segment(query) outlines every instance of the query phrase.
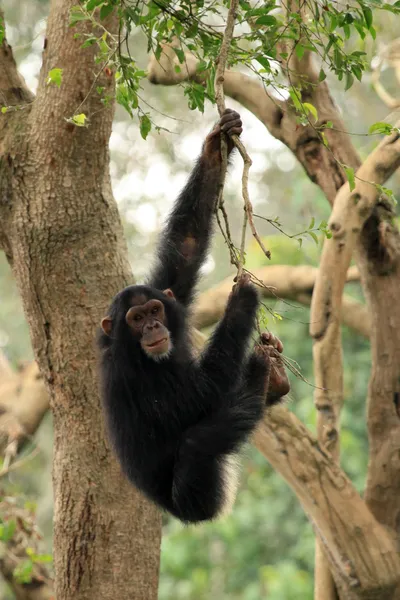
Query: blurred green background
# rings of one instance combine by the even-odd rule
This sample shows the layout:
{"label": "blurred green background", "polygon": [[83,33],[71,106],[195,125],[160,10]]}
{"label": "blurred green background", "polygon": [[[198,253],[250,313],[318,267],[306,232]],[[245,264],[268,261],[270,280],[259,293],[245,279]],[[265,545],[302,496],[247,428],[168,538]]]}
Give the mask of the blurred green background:
{"label": "blurred green background", "polygon": [[[186,528],[173,519],[164,518],[160,587],[160,600],[204,600],[214,598],[221,600],[289,600],[313,598],[313,560],[314,540],[312,528],[291,490],[255,449],[248,447],[244,455],[241,489],[232,515],[214,524]],[[115,195],[123,218],[133,272],[139,281],[148,268],[159,228],[201,147],[202,140],[216,118],[216,108],[208,105],[203,115],[189,111],[181,88],[163,88],[145,84],[141,95],[156,109],[153,116],[156,123],[170,131],[151,134],[146,142],[141,139],[137,125],[118,107],[111,142],[111,170]],[[255,212],[269,218],[279,216],[283,229],[290,234],[306,229],[312,217],[318,222],[329,217],[329,205],[317,187],[310,182],[289,151],[272,137],[252,114],[228,98],[227,104],[241,111],[244,124],[243,140],[253,160],[250,190]],[[365,402],[370,366],[369,343],[353,332],[343,329],[346,401],[343,409],[341,442],[343,467],[359,490],[363,490],[367,461],[367,443],[365,421]],[[290,407],[311,430],[315,431],[315,412],[313,406],[312,344],[308,334],[309,308],[282,301],[270,303],[283,320],[269,318],[268,327],[284,341],[286,355],[296,360],[307,383],[291,376]],[[30,87],[35,90],[40,66],[48,3],[43,0],[4,0],[8,35],[21,71]],[[7,493],[20,496],[37,504],[39,524],[44,532],[47,549],[51,550],[52,504],[51,475],[52,428],[49,414],[37,435],[41,455],[23,468],[10,474],[3,484]],[[0,254],[0,347],[15,366],[32,358],[29,334],[11,272],[4,256]],[[328,82],[350,131],[354,133],[366,132],[371,124],[384,119],[389,111],[376,96],[367,73],[362,83],[356,82],[348,93],[333,79]],[[259,231],[266,236],[266,245],[272,252],[272,264],[317,265],[322,245],[306,239],[301,249],[296,241],[279,234],[269,225],[258,221]],[[203,291],[233,272],[221,236],[217,234],[201,286]],[[240,160],[236,158],[231,168],[226,190],[226,201],[235,240],[239,240],[242,210],[237,190],[241,175]],[[396,38],[395,18],[383,14],[376,17],[379,42],[368,41],[365,48],[371,61],[382,44]],[[135,60],[145,69],[147,62],[144,38],[139,33],[134,35]],[[249,240],[247,261],[251,269],[266,263],[258,248]],[[364,158],[376,144],[377,138],[354,136],[353,141]],[[347,292],[362,301],[361,287],[357,283],[347,286]],[[393,78],[389,71],[382,74],[386,86],[395,93]],[[400,180],[395,178],[389,184],[397,195]],[[5,588],[2,597],[9,600]]]}

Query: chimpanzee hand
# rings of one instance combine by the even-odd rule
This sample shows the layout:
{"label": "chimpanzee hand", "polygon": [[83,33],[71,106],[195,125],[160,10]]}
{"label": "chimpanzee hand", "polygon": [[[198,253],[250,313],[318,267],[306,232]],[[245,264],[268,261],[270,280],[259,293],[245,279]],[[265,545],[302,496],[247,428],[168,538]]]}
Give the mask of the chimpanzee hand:
{"label": "chimpanzee hand", "polygon": [[283,396],[289,393],[290,389],[290,384],[286,373],[284,364],[280,355],[283,351],[283,345],[279,338],[270,333],[264,332],[261,336],[259,342],[255,343],[254,352],[260,357],[264,356],[264,360],[270,363],[269,383],[267,397],[267,405],[275,404]]}
{"label": "chimpanzee hand", "polygon": [[242,122],[239,114],[235,111],[231,109],[226,109],[224,113],[212,131],[207,137],[203,149],[203,155],[204,157],[219,161],[221,160],[220,145],[221,147],[221,131],[227,135],[225,137],[227,142],[228,154],[232,151],[234,145],[231,139],[231,135],[240,135],[242,132]]}
{"label": "chimpanzee hand", "polygon": [[257,289],[251,281],[250,275],[247,273],[242,273],[239,277],[234,280],[236,282],[232,289],[231,293],[229,297],[227,310],[230,311],[232,310],[244,312],[252,312],[257,308],[259,299]]}

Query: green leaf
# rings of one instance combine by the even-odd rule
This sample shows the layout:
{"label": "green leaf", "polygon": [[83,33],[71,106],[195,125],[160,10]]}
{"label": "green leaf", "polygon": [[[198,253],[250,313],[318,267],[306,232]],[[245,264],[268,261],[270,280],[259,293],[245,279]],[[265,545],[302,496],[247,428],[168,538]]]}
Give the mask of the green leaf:
{"label": "green leaf", "polygon": [[185,62],[185,56],[184,52],[181,48],[173,47],[173,50],[178,58],[178,59],[181,64]]}
{"label": "green leaf", "polygon": [[269,60],[264,56],[260,55],[256,57],[257,62],[262,65],[267,72],[270,72],[271,70]]}
{"label": "green leaf", "polygon": [[304,103],[303,102],[303,107],[305,108],[307,112],[312,114],[316,122],[318,119],[318,113],[316,108],[310,103],[306,103],[308,102]]}
{"label": "green leaf", "polygon": [[6,521],[0,524],[0,539],[1,541],[6,543],[12,539],[16,529],[16,522],[12,520],[8,521]]}
{"label": "green leaf", "polygon": [[84,48],[88,47],[92,45],[97,42],[97,38],[93,37],[88,37],[82,45],[81,47]]}
{"label": "green leaf", "polygon": [[345,166],[343,167],[347,177],[349,183],[350,189],[350,191],[353,191],[355,188],[355,176],[354,169],[350,167]]}
{"label": "green leaf", "polygon": [[258,18],[255,23],[257,25],[264,25],[272,27],[276,26],[277,22],[277,20],[274,16],[270,15],[265,15]]}
{"label": "green leaf", "polygon": [[354,82],[354,78],[352,74],[350,73],[346,73],[346,78],[345,91],[346,91],[351,88]]}
{"label": "green leaf", "polygon": [[325,80],[326,79],[326,75],[323,69],[321,68],[319,75],[319,82],[321,82]]}
{"label": "green leaf", "polygon": [[101,4],[102,4],[103,0],[88,0],[88,2],[86,4],[86,9],[87,11],[91,11]]}
{"label": "green leaf", "polygon": [[0,17],[0,44],[2,44],[4,40],[5,36],[5,30],[4,21],[2,17]]}
{"label": "green leaf", "polygon": [[59,68],[54,68],[48,72],[47,85],[54,84],[59,88],[60,88],[62,80],[63,69]]}
{"label": "green leaf", "polygon": [[314,232],[310,231],[305,232],[315,241],[316,245],[318,245],[318,239],[317,235]]}
{"label": "green leaf", "polygon": [[73,26],[78,22],[88,20],[89,18],[82,10],[80,6],[75,6],[71,8],[69,26]]}
{"label": "green leaf", "polygon": [[198,23],[196,22],[192,23],[188,29],[187,28],[186,35],[187,37],[193,39],[195,38],[198,32]]}
{"label": "green leaf", "polygon": [[362,77],[362,69],[355,65],[352,66],[352,71],[358,80],[359,81],[361,81]]}
{"label": "green leaf", "polygon": [[140,132],[143,139],[146,139],[151,129],[151,122],[148,116],[144,114],[140,118]]}
{"label": "green leaf", "polygon": [[300,102],[298,92],[293,88],[292,87],[289,91],[290,96],[293,103],[298,112],[302,112],[302,103]]}
{"label": "green leaf", "polygon": [[388,135],[393,132],[393,128],[390,124],[383,122],[377,122],[370,126],[369,130],[369,134],[377,133],[381,133],[387,135]]}
{"label": "green leaf", "polygon": [[373,21],[373,15],[372,11],[369,7],[365,6],[362,6],[362,9],[366,25],[368,29],[372,29],[371,28]]}
{"label": "green leaf", "polygon": [[110,3],[111,4],[105,4],[101,7],[100,12],[100,19],[103,20],[114,10],[114,5]]}
{"label": "green leaf", "polygon": [[315,224],[315,218],[313,217],[312,216],[310,224],[308,228],[309,229],[313,229]]}
{"label": "green leaf", "polygon": [[302,44],[297,44],[295,47],[295,52],[298,59],[301,60],[302,56],[303,57],[305,50],[304,46],[300,45]]}
{"label": "green leaf", "polygon": [[10,107],[6,106],[3,106],[1,109],[1,113],[4,114],[8,111]]}
{"label": "green leaf", "polygon": [[29,584],[32,579],[33,564],[30,558],[22,561],[14,568],[13,572],[13,576],[17,583],[22,584]]}
{"label": "green leaf", "polygon": [[84,113],[80,113],[82,114],[75,115],[71,118],[71,122],[77,126],[82,127],[86,126],[87,117]]}

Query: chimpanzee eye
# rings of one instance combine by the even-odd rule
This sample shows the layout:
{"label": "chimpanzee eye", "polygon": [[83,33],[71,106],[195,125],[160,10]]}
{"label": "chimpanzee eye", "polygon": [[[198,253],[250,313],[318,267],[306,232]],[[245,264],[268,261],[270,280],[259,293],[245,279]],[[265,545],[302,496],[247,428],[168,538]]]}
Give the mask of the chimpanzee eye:
{"label": "chimpanzee eye", "polygon": [[158,307],[154,307],[151,312],[153,313],[151,314],[156,314],[158,311],[159,310]]}
{"label": "chimpanzee eye", "polygon": [[137,322],[141,320],[142,320],[142,316],[140,314],[136,314],[134,317],[134,321],[138,321]]}

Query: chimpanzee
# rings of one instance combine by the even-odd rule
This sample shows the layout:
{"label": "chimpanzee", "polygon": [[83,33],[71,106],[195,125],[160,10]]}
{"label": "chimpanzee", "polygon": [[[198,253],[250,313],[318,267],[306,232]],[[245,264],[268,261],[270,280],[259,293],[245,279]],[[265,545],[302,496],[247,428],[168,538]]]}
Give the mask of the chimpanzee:
{"label": "chimpanzee", "polygon": [[225,313],[201,356],[196,358],[191,346],[188,328],[188,316],[198,275],[208,249],[221,172],[221,132],[225,135],[229,154],[233,148],[231,136],[243,132],[239,113],[227,109],[205,141],[200,157],[168,220],[159,245],[157,263],[147,285],[130,285],[115,296],[106,317],[102,320],[99,341],[101,352],[102,399],[110,438],[123,470],[131,482],[159,506],[187,524],[210,520],[229,510],[234,502],[238,482],[237,453],[263,417],[265,406],[276,402],[289,391],[289,384],[279,354],[284,350],[279,339],[264,333],[249,356],[247,350],[259,303],[257,291],[246,274],[239,277],[229,298]]}

